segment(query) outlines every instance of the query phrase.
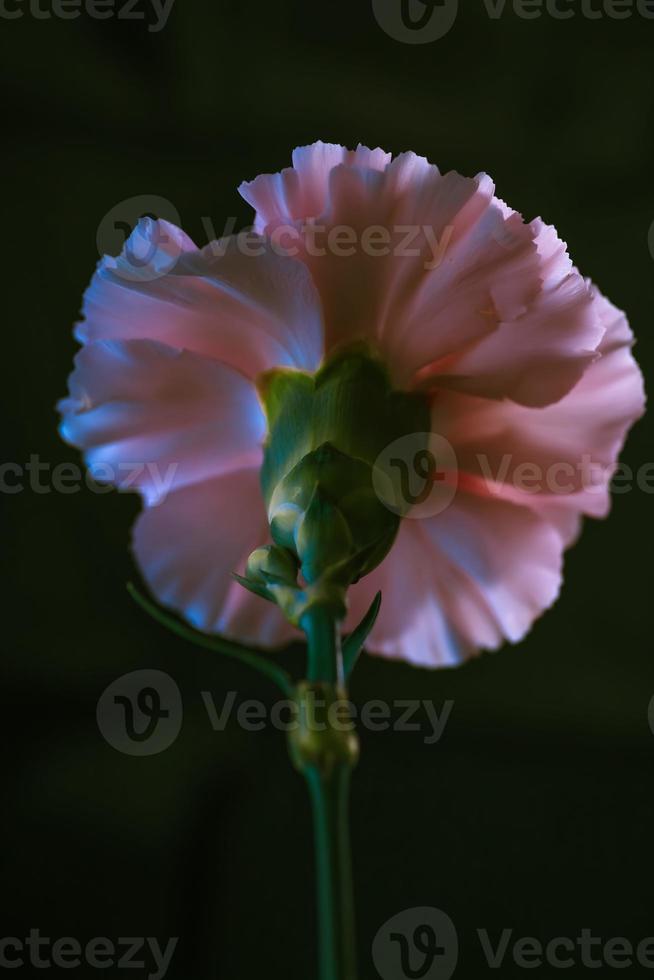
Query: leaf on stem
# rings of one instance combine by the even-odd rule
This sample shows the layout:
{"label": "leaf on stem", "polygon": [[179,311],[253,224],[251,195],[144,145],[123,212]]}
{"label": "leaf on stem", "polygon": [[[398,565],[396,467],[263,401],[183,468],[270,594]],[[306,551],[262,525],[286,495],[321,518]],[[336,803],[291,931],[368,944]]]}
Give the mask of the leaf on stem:
{"label": "leaf on stem", "polygon": [[127,591],[142,609],[163,627],[181,638],[198,646],[230,657],[258,670],[276,683],[286,695],[291,695],[294,689],[292,679],[286,671],[259,654],[247,649],[238,643],[218,636],[210,637],[185,626],[175,618],[166,614],[156,605],[143,596],[132,583],[127,582]]}

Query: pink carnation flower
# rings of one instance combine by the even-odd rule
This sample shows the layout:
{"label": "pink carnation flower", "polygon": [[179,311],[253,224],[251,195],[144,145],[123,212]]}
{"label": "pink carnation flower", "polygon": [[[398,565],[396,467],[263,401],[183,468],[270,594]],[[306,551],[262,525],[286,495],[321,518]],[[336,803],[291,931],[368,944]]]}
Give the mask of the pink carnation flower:
{"label": "pink carnation flower", "polygon": [[[576,271],[554,229],[538,219],[528,224],[495,196],[491,178],[442,174],[422,157],[357,147],[356,152],[321,142],[294,151],[292,168],[245,183],[240,192],[255,209],[259,248],[243,248],[236,237],[198,249],[183,232],[163,221],[142,220],[120,257],[102,259],[85,296],[77,356],[68,398],[61,403],[63,437],[85,451],[87,464],[119,485],[133,479],[145,504],[134,529],[133,553],[150,587],[161,602],[180,612],[197,628],[265,645],[280,645],[296,635],[277,607],[250,594],[230,577],[270,535],[259,479],[266,422],[255,384],[262,372],[285,366],[313,373],[333,348],[363,338],[380,353],[397,388],[429,393],[433,430],[448,441],[457,457],[457,472],[444,475],[457,488],[448,507],[424,519],[403,519],[394,546],[380,565],[350,589],[349,627],[359,621],[377,590],[383,590],[382,608],[368,644],[373,652],[427,666],[455,665],[478,650],[521,639],[539,614],[554,602],[561,584],[563,551],[576,539],[583,515],[605,516],[609,508],[608,484],[627,430],[644,409],[642,378],[630,352],[633,338],[625,317]],[[526,488],[523,464],[535,465],[548,482]]]}

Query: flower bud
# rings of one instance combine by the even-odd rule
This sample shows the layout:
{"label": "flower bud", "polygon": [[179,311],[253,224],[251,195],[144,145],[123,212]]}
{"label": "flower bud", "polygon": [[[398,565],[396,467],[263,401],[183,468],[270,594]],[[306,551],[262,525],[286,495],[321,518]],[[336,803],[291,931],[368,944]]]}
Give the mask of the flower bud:
{"label": "flower bud", "polygon": [[266,545],[255,549],[248,558],[246,569],[246,577],[251,581],[265,586],[271,584],[280,584],[295,585],[297,580],[297,564],[292,555],[285,549],[271,545]]}
{"label": "flower bud", "polygon": [[384,506],[375,493],[372,483],[372,469],[368,463],[345,455],[329,443],[325,443],[316,450],[307,454],[275,488],[269,506],[271,530],[274,540],[297,555],[304,578],[309,583],[315,582],[322,576],[342,579],[345,586],[356,580],[376,566],[391,545],[399,522],[397,517]]}

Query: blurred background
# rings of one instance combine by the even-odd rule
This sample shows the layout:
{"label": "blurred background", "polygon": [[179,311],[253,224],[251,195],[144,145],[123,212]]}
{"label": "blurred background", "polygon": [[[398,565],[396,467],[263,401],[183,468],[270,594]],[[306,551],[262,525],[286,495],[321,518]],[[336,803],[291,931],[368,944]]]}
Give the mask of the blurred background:
{"label": "blurred background", "polygon": [[[145,19],[41,16],[49,0],[7,0],[0,26],[5,141],[3,212],[5,260],[5,460],[25,466],[35,454],[47,466],[41,487],[3,494],[7,567],[2,653],[3,784],[3,936],[92,937],[180,937],[167,976],[174,980],[315,977],[313,858],[309,808],[304,786],[287,761],[284,736],[271,728],[247,733],[232,718],[223,732],[213,730],[200,692],[210,691],[219,709],[229,691],[273,705],[277,691],[256,673],[176,640],[147,618],[126,594],[124,582],[136,576],[126,545],[139,504],[132,495],[48,491],[48,471],[79,456],[57,438],[54,403],[63,395],[76,346],[70,331],[96,260],[98,227],[109,210],[134,195],[157,194],[173,203],[188,234],[204,244],[208,218],[219,236],[230,215],[244,228],[251,212],[235,191],[241,180],[287,165],[293,147],[316,139],[420,152],[444,169],[492,174],[500,196],[530,219],[538,214],[556,225],[580,268],[628,313],[639,342],[635,354],[650,377],[654,352],[652,324],[654,111],[654,19],[583,16],[524,18],[508,3],[494,18],[481,0],[462,3],[450,30],[432,43],[404,44],[381,26],[369,0],[245,2],[241,0],[177,0],[160,30],[150,2],[132,9]],[[638,488],[616,496],[610,521],[587,524],[582,540],[568,555],[563,596],[523,643],[453,671],[427,672],[365,656],[354,677],[353,699],[454,701],[443,738],[429,746],[422,732],[362,732],[362,755],[353,790],[353,840],[362,980],[378,977],[370,947],[383,922],[404,909],[430,905],[446,911],[457,927],[461,949],[457,977],[484,977],[488,970],[475,933],[576,938],[584,927],[605,938],[654,936],[651,900],[654,742],[647,711],[654,692],[651,575],[653,497]],[[96,722],[97,699],[119,676],[138,669],[161,669],[173,678],[183,697],[184,723],[170,748],[145,759],[120,753],[103,738]],[[635,470],[654,461],[651,426],[645,418],[632,432],[623,459]],[[283,655],[295,672],[303,661],[300,647]],[[501,977],[524,975],[507,955]],[[88,966],[67,973],[87,978],[98,974]]]}

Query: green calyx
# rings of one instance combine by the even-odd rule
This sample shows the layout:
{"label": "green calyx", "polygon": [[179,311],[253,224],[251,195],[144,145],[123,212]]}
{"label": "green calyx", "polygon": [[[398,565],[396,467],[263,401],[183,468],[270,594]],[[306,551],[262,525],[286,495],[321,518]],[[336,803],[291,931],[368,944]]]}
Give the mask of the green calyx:
{"label": "green calyx", "polygon": [[372,483],[372,468],[364,461],[343,454],[329,442],[306,454],[276,486],[269,501],[269,519],[273,541],[297,556],[303,577],[310,586],[324,577],[347,585],[356,581],[379,563],[388,551],[397,532],[398,518],[384,506],[375,493]]}
{"label": "green calyx", "polygon": [[297,624],[308,607],[317,602],[330,608],[337,619],[345,615],[345,594],[348,586],[376,567],[390,550],[399,526],[399,517],[381,501],[373,486],[373,467],[379,454],[394,440],[429,428],[428,406],[424,396],[394,391],[384,365],[366,347],[358,346],[333,355],[314,375],[283,368],[261,376],[259,389],[269,423],[261,479],[274,546],[254,551],[241,584],[278,603],[290,620]]}

